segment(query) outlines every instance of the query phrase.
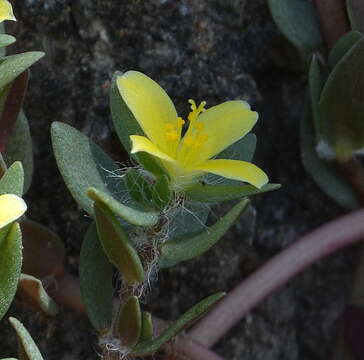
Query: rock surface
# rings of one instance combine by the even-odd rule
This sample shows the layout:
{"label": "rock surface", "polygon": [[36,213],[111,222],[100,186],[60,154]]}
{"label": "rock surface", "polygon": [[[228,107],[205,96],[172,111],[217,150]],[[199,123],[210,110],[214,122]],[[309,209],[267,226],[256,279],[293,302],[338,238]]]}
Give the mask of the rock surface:
{"label": "rock surface", "polygon": [[[213,292],[230,289],[262,263],[306,232],[343,213],[319,191],[305,173],[300,162],[298,124],[305,97],[305,80],[295,52],[281,36],[273,24],[264,0],[211,0],[207,1],[137,0],[122,1],[102,0],[24,0],[14,5],[18,23],[8,25],[8,33],[17,35],[17,43],[9,49],[11,53],[28,50],[44,50],[47,56],[33,68],[25,109],[30,121],[35,151],[35,175],[27,200],[30,207],[28,217],[47,225],[64,239],[68,256],[66,267],[76,275],[82,237],[90,221],[77,207],[63,183],[55,163],[50,144],[49,127],[53,121],[62,121],[76,127],[114,151],[118,145],[108,140],[114,137],[108,105],[108,92],[113,72],[137,69],[147,74],[163,86],[175,102],[180,114],[187,114],[187,99],[206,100],[209,107],[228,99],[245,98],[261,115],[255,131],[258,137],[258,149],[255,160],[269,175],[272,181],[282,183],[282,190],[255,198],[253,202],[257,210],[255,229],[249,219],[242,219],[216,247],[198,260],[187,262],[175,268],[162,271],[149,298],[148,308],[162,318],[172,319],[197,301]],[[320,262],[303,273],[255,309],[216,346],[216,351],[227,359],[276,360],[319,360],[328,358],[337,323],[349,287],[354,257],[350,250]],[[24,322],[38,343],[45,358],[49,360],[98,359],[96,335],[86,319],[65,309],[53,320],[32,314],[15,303],[10,312]],[[15,356],[15,338],[6,320],[1,323],[0,357]]]}

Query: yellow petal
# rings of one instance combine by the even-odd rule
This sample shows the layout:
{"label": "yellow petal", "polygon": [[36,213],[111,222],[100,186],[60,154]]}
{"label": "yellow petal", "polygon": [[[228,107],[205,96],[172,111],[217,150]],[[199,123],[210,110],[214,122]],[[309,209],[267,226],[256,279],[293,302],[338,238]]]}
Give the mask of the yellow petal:
{"label": "yellow petal", "polygon": [[2,22],[5,20],[11,20],[16,21],[16,19],[13,13],[13,10],[11,4],[6,0],[0,0],[0,22]]}
{"label": "yellow petal", "polygon": [[[203,144],[195,151],[192,158],[187,145],[183,143],[180,153],[179,160],[189,166],[197,165],[202,163],[216,155],[226,148],[246,135],[252,128],[255,124],[258,118],[258,113],[250,110],[250,106],[244,101],[237,100],[225,102],[210,108],[201,114],[187,132],[184,139],[187,139],[189,135],[200,137],[204,140]],[[183,158],[187,155],[188,153],[188,162],[186,163]]]}
{"label": "yellow petal", "polygon": [[146,152],[150,154],[163,160],[171,162],[176,161],[162,151],[153,143],[147,138],[143,136],[135,135],[131,135],[130,138],[132,142],[132,148],[131,153],[144,152]]}
{"label": "yellow petal", "polygon": [[140,72],[134,71],[129,71],[117,78],[117,85],[120,93],[124,101],[135,117],[147,137],[163,151],[168,153],[170,146],[166,138],[167,126],[173,126],[177,125],[177,113],[172,101],[164,90],[153,80]]}
{"label": "yellow petal", "polygon": [[205,172],[208,172],[231,179],[236,180],[243,181],[251,184],[258,188],[260,188],[268,182],[268,177],[260,168],[253,164],[248,162],[236,160],[217,159],[215,160],[210,160],[195,169],[197,170],[201,170]]}
{"label": "yellow petal", "polygon": [[2,228],[10,223],[14,221],[24,214],[27,208],[27,207],[23,199],[15,195],[11,194],[7,194],[3,195],[0,195],[0,228]]}

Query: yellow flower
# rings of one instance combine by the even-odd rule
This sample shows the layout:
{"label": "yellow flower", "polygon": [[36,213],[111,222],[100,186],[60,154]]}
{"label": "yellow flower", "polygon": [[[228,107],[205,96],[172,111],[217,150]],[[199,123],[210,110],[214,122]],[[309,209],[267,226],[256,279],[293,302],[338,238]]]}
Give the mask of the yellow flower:
{"label": "yellow flower", "polygon": [[16,19],[13,13],[13,10],[11,4],[6,0],[0,0],[0,22],[2,22],[5,20],[11,20],[16,21]]}
{"label": "yellow flower", "polygon": [[15,195],[11,194],[0,195],[0,229],[12,222],[16,220],[25,213],[27,207],[23,199]]}
{"label": "yellow flower", "polygon": [[[191,107],[187,122],[178,116],[172,101],[163,89],[154,81],[142,73],[135,71],[129,71],[117,78],[117,86],[122,97],[128,107],[135,117],[146,136],[134,135],[130,136],[132,143],[132,153],[147,152],[160,160],[163,164],[171,178],[171,183],[175,190],[180,190],[206,173],[211,173],[231,179],[247,182],[259,188],[269,182],[266,174],[256,166],[248,162],[229,159],[212,159],[223,150],[243,137],[252,129],[258,118],[258,114],[250,110],[250,106],[246,102],[238,100],[225,102],[206,110],[204,101],[198,107],[193,100],[189,100]],[[182,127],[186,124],[188,128],[184,132]]]}

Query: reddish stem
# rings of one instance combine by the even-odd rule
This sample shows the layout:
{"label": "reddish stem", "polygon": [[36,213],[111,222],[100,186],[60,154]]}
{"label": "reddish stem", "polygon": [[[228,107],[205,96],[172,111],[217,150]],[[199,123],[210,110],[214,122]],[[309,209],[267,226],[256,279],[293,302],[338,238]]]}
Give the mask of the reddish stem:
{"label": "reddish stem", "polygon": [[340,249],[364,238],[364,210],[359,210],[322,226],[287,248],[274,257],[240,284],[232,291],[189,332],[188,336],[205,346],[209,347],[213,345],[243,317],[253,308],[270,294],[282,286],[290,279],[316,261]]}

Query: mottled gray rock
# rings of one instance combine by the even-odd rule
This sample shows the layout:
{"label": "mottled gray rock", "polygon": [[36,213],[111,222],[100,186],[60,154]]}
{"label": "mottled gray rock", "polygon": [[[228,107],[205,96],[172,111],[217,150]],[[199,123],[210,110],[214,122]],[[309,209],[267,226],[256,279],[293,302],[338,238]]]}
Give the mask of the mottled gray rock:
{"label": "mottled gray rock", "polygon": [[[80,129],[119,155],[117,142],[109,142],[113,135],[108,106],[108,95],[111,76],[117,70],[137,69],[146,73],[165,87],[183,116],[188,112],[187,99],[206,100],[210,106],[228,99],[242,98],[248,100],[260,113],[260,120],[255,130],[258,137],[257,163],[268,172],[273,182],[282,182],[283,188],[277,192],[261,196],[253,201],[257,209],[256,230],[252,231],[251,222],[243,219],[216,247],[201,258],[162,272],[149,297],[148,308],[163,318],[173,318],[200,299],[216,291],[229,290],[262,263],[306,232],[340,214],[340,210],[317,189],[303,171],[299,156],[298,123],[305,97],[305,84],[295,51],[282,39],[271,20],[264,1],[228,0],[195,1],[189,0],[119,0],[25,0],[16,4],[15,12],[19,21],[15,24],[8,24],[9,33],[16,34],[18,41],[11,51],[44,50],[48,55],[33,68],[29,91],[25,106],[30,121],[35,147],[35,177],[27,199],[30,206],[29,216],[58,232],[65,241],[67,252],[67,269],[76,274],[81,241],[89,220],[77,207],[62,182],[51,151],[49,132],[50,125],[54,120],[66,122]],[[266,301],[250,314],[217,345],[216,350],[228,359],[271,360],[327,360],[339,314],[343,307],[351,272],[353,255],[346,251],[314,266]],[[11,314],[18,314],[37,340],[46,359],[94,359],[98,358],[95,333],[85,320],[65,309],[54,319],[46,320],[14,304]],[[15,345],[7,321],[1,323],[0,357],[14,355]]]}

